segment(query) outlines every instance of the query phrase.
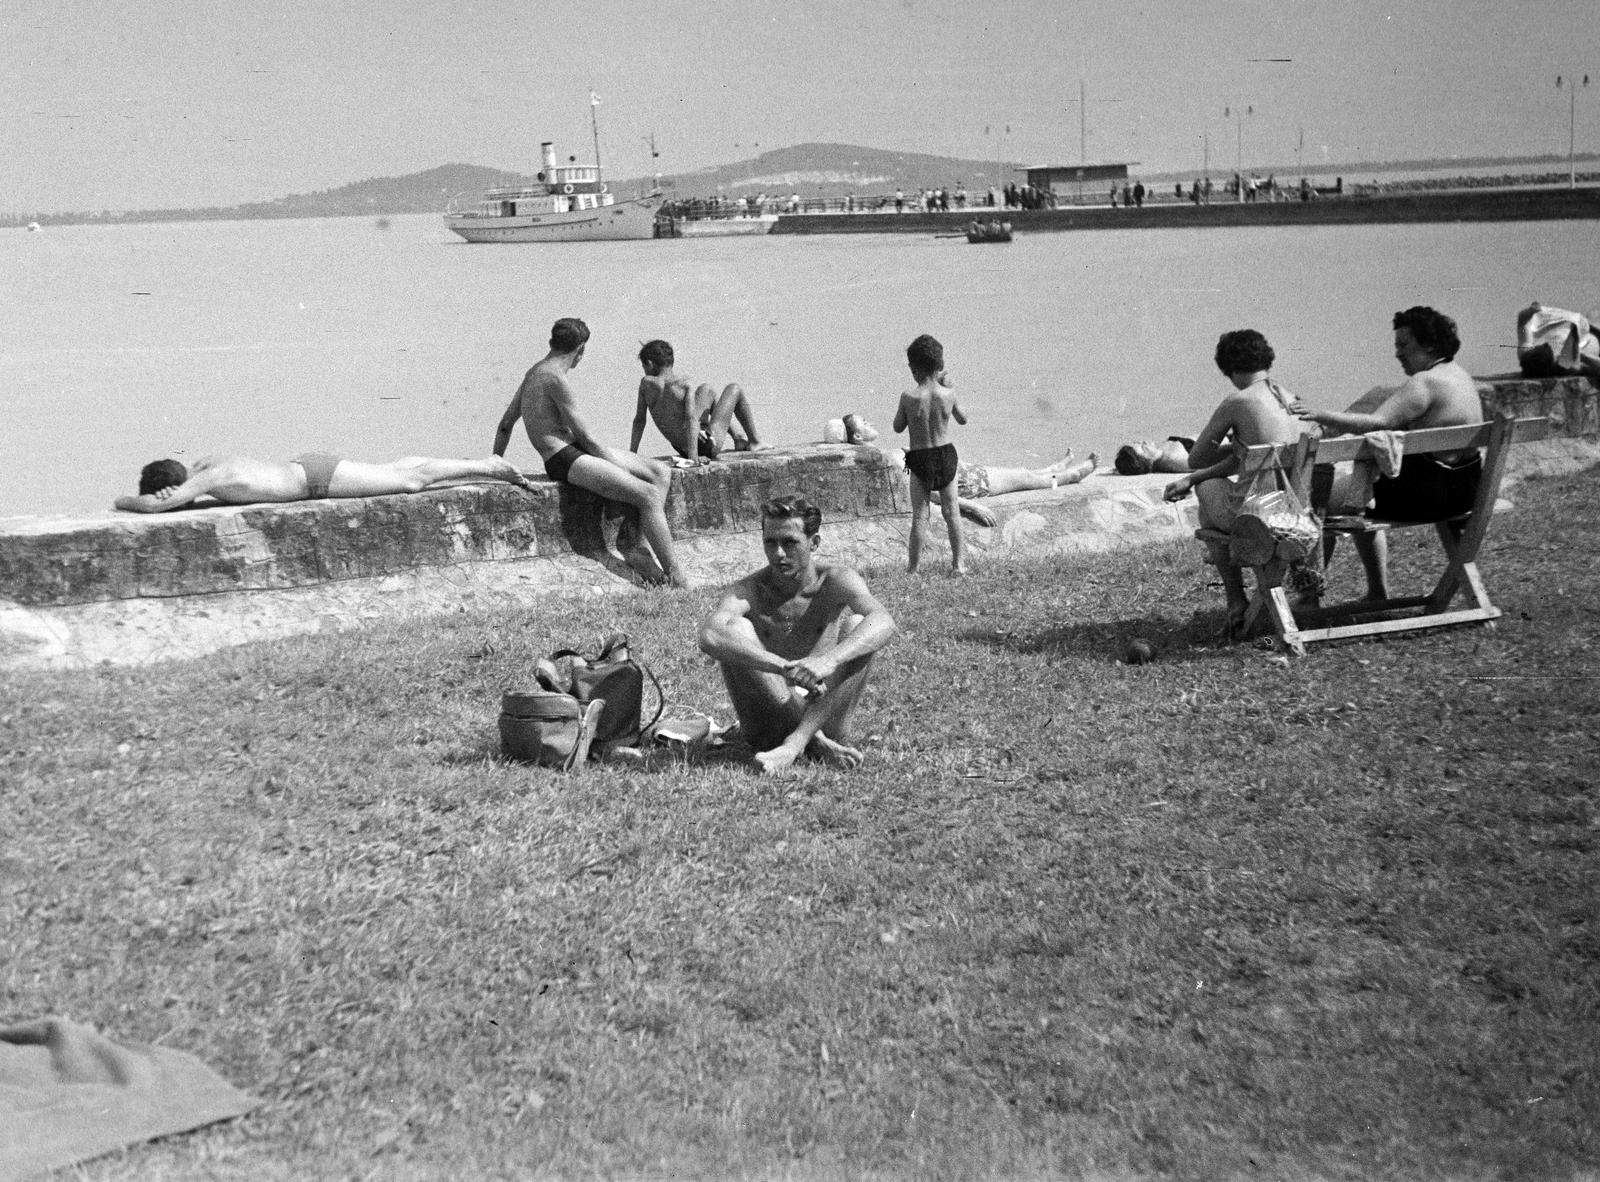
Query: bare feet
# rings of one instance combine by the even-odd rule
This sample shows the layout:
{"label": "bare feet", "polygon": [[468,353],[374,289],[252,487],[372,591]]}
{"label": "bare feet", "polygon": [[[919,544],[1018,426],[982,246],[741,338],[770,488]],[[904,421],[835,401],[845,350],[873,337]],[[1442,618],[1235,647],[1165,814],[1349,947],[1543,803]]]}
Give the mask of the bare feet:
{"label": "bare feet", "polygon": [[968,570],[963,566],[954,566],[950,572],[950,577],[955,578],[965,578],[968,574]]}
{"label": "bare feet", "polygon": [[861,766],[864,761],[864,755],[860,750],[840,743],[819,732],[813,738],[807,749],[808,754],[822,762],[844,769],[853,769]]}
{"label": "bare feet", "polygon": [[1095,471],[1098,466],[1098,454],[1091,452],[1086,459],[1069,464],[1055,472],[1052,478],[1055,486],[1059,487],[1076,483],[1082,481]]}
{"label": "bare feet", "polygon": [[755,753],[755,759],[764,775],[773,775],[789,770],[799,758],[801,750],[785,745],[780,746],[764,752]]}
{"label": "bare feet", "polygon": [[502,457],[492,457],[497,461],[493,466],[493,475],[501,480],[528,491],[534,491],[535,487],[513,464]]}
{"label": "bare feet", "polygon": [[853,769],[861,766],[864,761],[864,755],[860,750],[840,743],[818,732],[803,751],[786,743],[767,751],[756,753],[755,759],[764,775],[771,775],[787,771],[795,765],[802,753],[817,761],[839,769]]}

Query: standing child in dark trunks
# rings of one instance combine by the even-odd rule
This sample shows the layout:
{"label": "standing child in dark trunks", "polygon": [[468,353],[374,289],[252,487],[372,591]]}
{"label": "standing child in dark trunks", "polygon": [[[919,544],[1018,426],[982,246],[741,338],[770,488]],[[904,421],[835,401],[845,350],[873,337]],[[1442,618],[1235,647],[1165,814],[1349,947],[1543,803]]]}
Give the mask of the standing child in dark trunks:
{"label": "standing child in dark trunks", "polygon": [[912,518],[907,571],[917,571],[928,527],[930,494],[938,494],[951,548],[951,575],[966,575],[964,544],[956,485],[959,464],[955,446],[947,439],[950,419],[965,426],[967,420],[950,386],[945,381],[943,345],[927,333],[915,339],[907,349],[908,363],[917,387],[901,395],[893,424],[896,433],[909,430],[910,436],[905,461],[910,478]]}

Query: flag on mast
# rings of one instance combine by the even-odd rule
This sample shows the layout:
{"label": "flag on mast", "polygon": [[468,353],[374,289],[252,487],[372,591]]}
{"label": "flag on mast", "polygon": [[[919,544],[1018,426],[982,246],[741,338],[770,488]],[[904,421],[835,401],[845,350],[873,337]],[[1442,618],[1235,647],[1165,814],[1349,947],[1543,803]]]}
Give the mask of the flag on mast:
{"label": "flag on mast", "polygon": [[590,92],[591,107],[597,107],[600,103],[600,98],[592,89]]}

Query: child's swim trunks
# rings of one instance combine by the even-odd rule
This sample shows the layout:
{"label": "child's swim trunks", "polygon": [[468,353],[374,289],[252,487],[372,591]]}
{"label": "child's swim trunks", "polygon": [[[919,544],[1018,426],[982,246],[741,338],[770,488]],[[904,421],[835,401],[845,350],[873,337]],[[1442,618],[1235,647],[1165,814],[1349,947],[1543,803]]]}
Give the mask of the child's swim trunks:
{"label": "child's swim trunks", "polygon": [[925,488],[934,491],[942,490],[956,478],[959,465],[955,446],[949,442],[939,447],[908,450],[905,455],[906,469],[921,481]]}

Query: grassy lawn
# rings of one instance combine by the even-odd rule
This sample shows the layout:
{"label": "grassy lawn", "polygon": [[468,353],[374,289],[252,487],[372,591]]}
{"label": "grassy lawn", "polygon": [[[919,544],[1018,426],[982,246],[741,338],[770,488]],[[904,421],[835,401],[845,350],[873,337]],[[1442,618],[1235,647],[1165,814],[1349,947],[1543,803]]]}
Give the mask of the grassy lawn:
{"label": "grassy lawn", "polygon": [[[1519,485],[1483,556],[1499,625],[1313,650],[1303,661],[1212,643],[1222,602],[1196,546],[983,567],[967,582],[874,571],[871,581],[904,629],[882,659],[862,712],[867,768],[764,781],[733,760],[655,771],[600,768],[565,777],[496,760],[498,695],[553,647],[622,626],[676,701],[730,719],[715,671],[692,648],[710,590],[601,602],[534,601],[512,619],[463,614],[355,635],[256,644],[190,663],[69,675],[8,675],[0,692],[0,1021],[62,1012],[114,1036],[190,1050],[268,1103],[250,1118],[92,1163],[83,1178],[529,1177],[982,1178],[1561,1178],[1600,1168],[1600,808],[1594,540],[1600,535],[1600,473]],[[1429,531],[1411,531],[1395,545],[1398,588],[1432,574],[1438,549]],[[1159,643],[1155,665],[1115,663],[1133,634]],[[1335,573],[1359,585],[1353,553]]]}

